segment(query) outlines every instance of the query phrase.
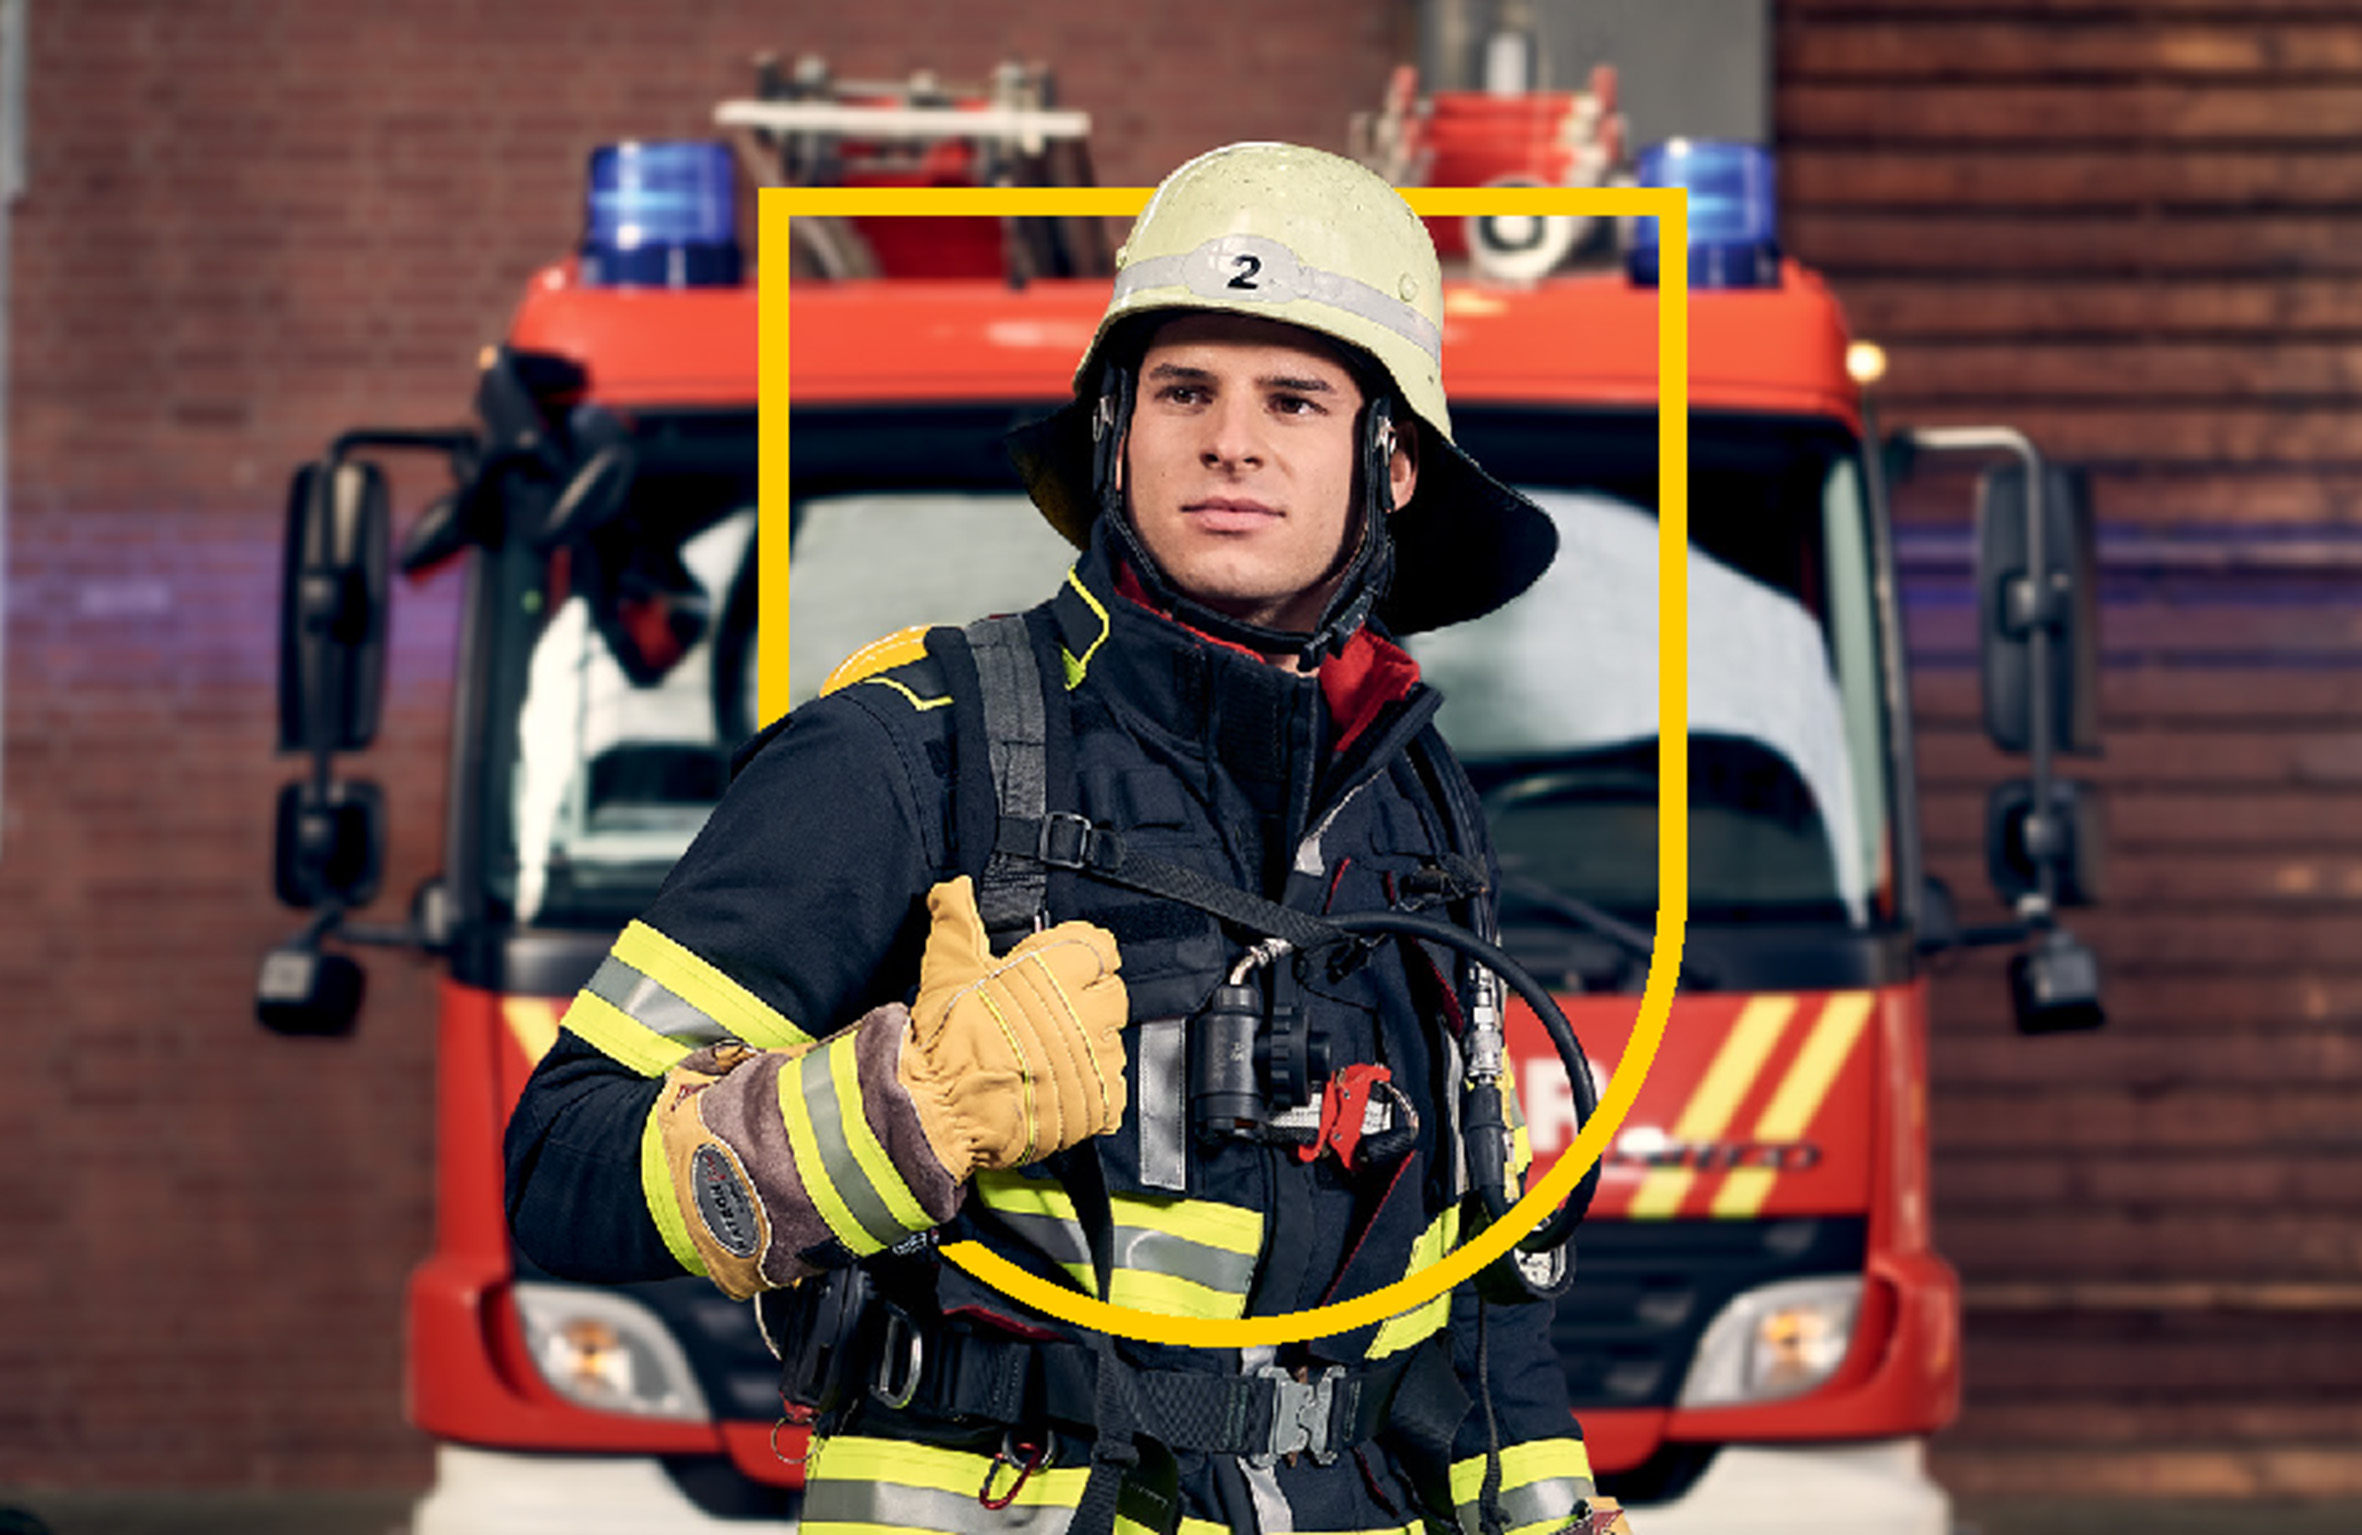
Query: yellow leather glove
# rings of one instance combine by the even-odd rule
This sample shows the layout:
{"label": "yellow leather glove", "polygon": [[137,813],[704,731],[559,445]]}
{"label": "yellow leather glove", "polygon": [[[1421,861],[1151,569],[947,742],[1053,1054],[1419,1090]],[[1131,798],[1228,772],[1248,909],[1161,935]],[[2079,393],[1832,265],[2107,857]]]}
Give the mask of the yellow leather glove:
{"label": "yellow leather glove", "polygon": [[963,1181],[978,1169],[1005,1169],[1030,1163],[1119,1127],[1127,1104],[1121,1031],[1129,1019],[1115,938],[1097,925],[1070,921],[1028,936],[1003,957],[993,956],[976,905],[972,882],[964,876],[936,885],[928,894],[932,929],[923,955],[910,1035],[897,1069],[932,1147],[955,1179]]}

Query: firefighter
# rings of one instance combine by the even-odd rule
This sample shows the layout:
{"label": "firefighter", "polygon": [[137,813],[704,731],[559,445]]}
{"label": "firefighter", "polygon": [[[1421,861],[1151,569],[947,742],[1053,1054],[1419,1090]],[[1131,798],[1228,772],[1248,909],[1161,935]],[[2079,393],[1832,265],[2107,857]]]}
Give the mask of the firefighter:
{"label": "firefighter", "polygon": [[[700,1273],[779,1318],[789,1369],[830,1375],[802,1515],[807,1521],[938,1530],[1594,1530],[1622,1523],[1594,1488],[1549,1339],[1550,1304],[1529,1289],[1469,1286],[1386,1322],[1280,1349],[1216,1350],[1095,1335],[1042,1316],[933,1255],[936,1241],[973,1238],[1035,1274],[1138,1310],[1210,1318],[1302,1311],[1371,1292],[1442,1256],[1471,1208],[1454,1040],[1488,980],[1407,940],[1313,953],[1272,940],[1292,914],[1484,909],[1492,856],[1459,770],[1428,725],[1438,700],[1391,637],[1481,616],[1530,587],[1557,549],[1549,519],[1456,448],[1440,383],[1441,277],[1427,232],[1395,191],[1355,163],[1294,145],[1239,144],[1195,158],[1162,183],[1119,254],[1114,297],[1076,372],[1074,402],[1011,440],[1037,508],[1084,552],[1059,591],[1023,620],[888,638],[847,662],[825,693],[757,738],[700,837],[575,1002],[509,1124],[507,1207],[520,1250],[550,1272],[597,1282]],[[1243,1025],[1255,1059],[1210,1060],[1202,1042]]]}

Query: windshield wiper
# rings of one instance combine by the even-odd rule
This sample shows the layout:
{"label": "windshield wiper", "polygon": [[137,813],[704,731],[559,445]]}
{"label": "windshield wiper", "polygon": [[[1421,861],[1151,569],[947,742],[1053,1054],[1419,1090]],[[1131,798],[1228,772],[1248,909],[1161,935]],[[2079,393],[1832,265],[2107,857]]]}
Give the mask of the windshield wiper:
{"label": "windshield wiper", "polygon": [[[1603,939],[1645,967],[1654,960],[1654,936],[1597,905],[1567,893],[1543,881],[1503,869],[1500,884],[1503,893],[1557,917],[1573,927]],[[1681,984],[1711,989],[1718,985],[1713,965],[1690,952],[1695,943],[1694,935],[1685,935],[1684,954],[1681,966]]]}

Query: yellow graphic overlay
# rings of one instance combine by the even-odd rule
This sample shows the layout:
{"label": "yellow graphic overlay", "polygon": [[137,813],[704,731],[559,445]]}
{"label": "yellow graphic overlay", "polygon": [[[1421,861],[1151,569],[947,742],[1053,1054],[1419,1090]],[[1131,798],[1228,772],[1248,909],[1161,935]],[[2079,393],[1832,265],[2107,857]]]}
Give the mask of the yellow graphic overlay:
{"label": "yellow graphic overlay", "polygon": [[[1669,1017],[1687,911],[1687,192],[1680,188],[1536,188],[1404,189],[1405,200],[1422,216],[1640,216],[1658,219],[1662,252],[1659,298],[1659,909],[1648,977],[1631,1039],[1590,1121],[1548,1174],[1497,1222],[1442,1259],[1366,1296],[1301,1312],[1235,1319],[1193,1318],[1114,1306],[1034,1276],[973,1241],[944,1246],[942,1256],[1023,1304],[1077,1326],[1147,1341],[1217,1349],[1278,1345],[1350,1331],[1416,1309],[1498,1260],[1570,1195],[1619,1130],[1657,1053]],[[758,193],[758,248],[784,254],[794,216],[1044,217],[1135,216],[1152,194],[1148,188],[765,189]],[[777,616],[789,612],[790,284],[783,259],[762,265],[759,292],[759,610]],[[788,624],[783,620],[758,627],[758,707],[766,722],[784,712],[788,695]]]}

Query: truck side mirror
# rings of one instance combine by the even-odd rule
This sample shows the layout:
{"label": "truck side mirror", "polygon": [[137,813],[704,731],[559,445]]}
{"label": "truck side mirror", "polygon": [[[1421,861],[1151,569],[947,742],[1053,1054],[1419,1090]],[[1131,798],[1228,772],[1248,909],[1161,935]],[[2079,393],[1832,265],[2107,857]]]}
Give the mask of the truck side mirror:
{"label": "truck side mirror", "polygon": [[275,824],[274,885],[280,902],[302,910],[330,901],[345,907],[365,906],[377,896],[383,868],[386,818],[383,794],[375,783],[364,781],[320,785],[307,781],[284,785],[279,794]]}
{"label": "truck side mirror", "polygon": [[[2046,651],[2046,693],[2053,750],[2082,755],[2099,754],[2097,556],[2087,473],[2078,468],[2046,466],[2039,519],[2044,532],[2041,589],[2032,584],[2025,466],[2013,463],[1992,468],[1981,478],[1977,505],[1979,626],[1986,730],[1996,747],[2015,754],[2029,752],[2034,744],[2034,653]],[[2029,641],[2036,628],[2047,628],[2047,645],[2037,647]]]}
{"label": "truck side mirror", "polygon": [[1961,945],[1963,928],[1959,918],[1957,903],[1948,883],[1933,874],[1923,876],[1922,890],[1915,942],[1921,954],[1939,954]]}
{"label": "truck side mirror", "polygon": [[2052,903],[2058,906],[2093,906],[2105,901],[2105,839],[2102,795],[2095,784],[2060,778],[2051,783],[2049,814],[2035,816],[2036,793],[2032,781],[2018,778],[1996,785],[1988,796],[1985,837],[1988,871],[1994,890],[2003,902],[2014,907],[2028,894],[2041,890],[2041,868],[2047,863],[2053,871]]}
{"label": "truck side mirror", "polygon": [[2041,1034],[2098,1029],[2106,1022],[2097,960],[2091,949],[2063,929],[2054,928],[2039,935],[2029,949],[2011,958],[2008,971],[2015,1026],[2023,1034]]}
{"label": "truck side mirror", "polygon": [[363,967],[346,955],[323,953],[315,942],[298,939],[268,952],[256,980],[256,1017],[264,1028],[281,1035],[330,1037],[351,1034],[366,991]]}
{"label": "truck side mirror", "polygon": [[386,481],[374,463],[331,458],[299,469],[290,487],[282,587],[279,695],[279,750],[325,752],[361,750],[373,741],[379,718],[384,668],[390,529]]}
{"label": "truck side mirror", "polygon": [[2096,792],[2057,778],[2054,758],[2060,751],[2097,754],[2099,736],[2097,702],[2098,621],[2096,545],[2086,477],[2077,471],[2049,466],[2027,435],[2010,427],[1916,428],[1905,437],[1910,453],[2007,453],[2011,461],[1984,474],[1978,492],[1978,590],[1987,731],[1997,747],[2029,756],[2029,778],[1997,787],[1988,805],[1987,860],[1997,893],[2015,909],[2016,921],[2004,928],[1961,933],[1961,943],[2032,941],[2009,965],[2012,1002],[2019,1029],[2030,1034],[2096,1028],[2104,1022],[2097,955],[2056,922],[2059,905],[2087,903],[2098,895],[2102,852]]}

